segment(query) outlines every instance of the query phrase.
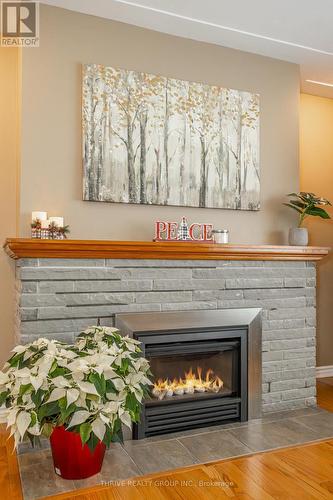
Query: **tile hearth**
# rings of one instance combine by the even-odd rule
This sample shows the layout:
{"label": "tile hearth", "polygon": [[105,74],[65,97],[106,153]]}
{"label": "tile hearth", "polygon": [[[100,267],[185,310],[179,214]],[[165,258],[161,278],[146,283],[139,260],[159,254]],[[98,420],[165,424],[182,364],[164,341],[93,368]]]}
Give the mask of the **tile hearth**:
{"label": "tile hearth", "polygon": [[64,480],[54,474],[51,453],[45,440],[43,449],[31,451],[27,446],[21,446],[18,457],[24,500],[35,500],[41,497],[69,491],[99,484],[112,484],[112,482],[152,473],[253,453],[287,446],[291,446],[333,437],[333,414],[319,408],[308,408],[299,410],[287,411],[266,415],[261,419],[224,425],[143,439],[138,441],[127,441],[122,445],[114,443],[106,454],[101,473],[85,480],[75,481]]}

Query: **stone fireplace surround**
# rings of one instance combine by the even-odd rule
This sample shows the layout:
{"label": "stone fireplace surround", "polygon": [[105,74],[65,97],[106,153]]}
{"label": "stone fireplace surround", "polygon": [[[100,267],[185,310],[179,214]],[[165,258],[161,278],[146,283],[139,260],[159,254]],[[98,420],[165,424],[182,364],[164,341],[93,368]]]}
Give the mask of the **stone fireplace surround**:
{"label": "stone fireplace surround", "polygon": [[[115,313],[150,311],[173,311],[262,308],[262,411],[269,412],[301,408],[316,405],[315,373],[316,315],[316,272],[314,260],[320,260],[329,250],[312,247],[280,247],[282,251],[276,251],[277,247],[257,247],[254,255],[247,249],[225,245],[226,251],[221,250],[213,256],[205,247],[212,247],[216,250],[217,245],[199,245],[198,255],[188,258],[194,248],[192,243],[180,243],[175,258],[170,259],[171,247],[169,243],[163,244],[167,256],[164,260],[160,249],[155,259],[143,259],[144,254],[149,256],[155,253],[142,250],[138,258],[119,258],[119,247],[115,258],[100,258],[103,248],[98,247],[98,258],[73,258],[73,253],[61,251],[61,258],[46,258],[70,242],[44,242],[38,242],[40,250],[32,250],[37,243],[32,240],[7,240],[6,250],[12,257],[17,258],[17,316],[16,333],[18,342],[25,343],[42,336],[71,342],[80,331],[100,320],[102,325],[114,325]],[[149,243],[150,247],[161,249],[161,244]],[[96,255],[95,249],[83,255]],[[107,242],[112,247],[120,242]],[[181,259],[181,250],[187,258]]]}
{"label": "stone fireplace surround", "polygon": [[8,240],[5,247],[10,256],[17,259],[17,335],[19,340],[26,342],[41,335],[71,341],[82,328],[96,322],[99,316],[104,324],[113,324],[115,312],[197,310],[196,314],[205,309],[207,315],[211,310],[261,307],[263,320],[262,366],[263,370],[262,398],[265,415],[258,419],[163,436],[149,438],[139,441],[125,440],[124,445],[114,444],[106,454],[102,472],[91,479],[73,482],[64,480],[41,481],[40,477],[53,477],[53,464],[47,440],[42,441],[45,449],[34,451],[21,445],[18,456],[24,499],[29,500],[106,482],[123,480],[145,474],[233,457],[332,437],[332,414],[314,406],[315,400],[315,263],[328,253],[328,249],[309,247],[244,247],[229,245],[158,244],[126,242],[41,242],[30,240]]}

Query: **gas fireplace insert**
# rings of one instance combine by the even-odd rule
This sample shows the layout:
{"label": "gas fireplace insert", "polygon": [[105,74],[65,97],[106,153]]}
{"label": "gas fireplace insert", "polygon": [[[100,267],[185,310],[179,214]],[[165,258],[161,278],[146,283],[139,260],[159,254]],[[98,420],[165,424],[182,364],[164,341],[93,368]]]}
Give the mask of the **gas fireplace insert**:
{"label": "gas fireplace insert", "polygon": [[138,439],[163,434],[236,421],[242,421],[260,416],[261,407],[261,328],[260,309],[232,309],[230,310],[121,314],[116,316],[116,325],[123,334],[127,334],[140,341],[143,354],[150,362],[153,380],[150,396],[143,403],[140,422],[133,426],[133,438]]}

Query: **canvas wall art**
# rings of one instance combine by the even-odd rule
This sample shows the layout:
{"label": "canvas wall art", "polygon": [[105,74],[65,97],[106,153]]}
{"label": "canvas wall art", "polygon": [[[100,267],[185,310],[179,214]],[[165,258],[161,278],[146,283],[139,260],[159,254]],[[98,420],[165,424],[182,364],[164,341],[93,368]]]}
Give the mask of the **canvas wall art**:
{"label": "canvas wall art", "polygon": [[83,66],[83,96],[82,103],[84,191],[83,200],[111,202],[254,210],[258,210],[260,205],[259,126],[259,96],[252,93],[121,69],[92,64]]}

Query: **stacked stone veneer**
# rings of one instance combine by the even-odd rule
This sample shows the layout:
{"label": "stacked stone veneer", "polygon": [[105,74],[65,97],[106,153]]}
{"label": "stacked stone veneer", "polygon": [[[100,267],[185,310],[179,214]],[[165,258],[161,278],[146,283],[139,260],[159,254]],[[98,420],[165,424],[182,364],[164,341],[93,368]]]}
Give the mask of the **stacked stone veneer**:
{"label": "stacked stone veneer", "polygon": [[101,324],[112,325],[115,313],[124,312],[261,307],[263,311],[263,410],[268,412],[296,408],[315,404],[315,265],[310,262],[236,261],[201,261],[121,260],[22,259],[17,264],[18,341],[25,343],[42,336],[72,342],[79,331],[101,319]]}

